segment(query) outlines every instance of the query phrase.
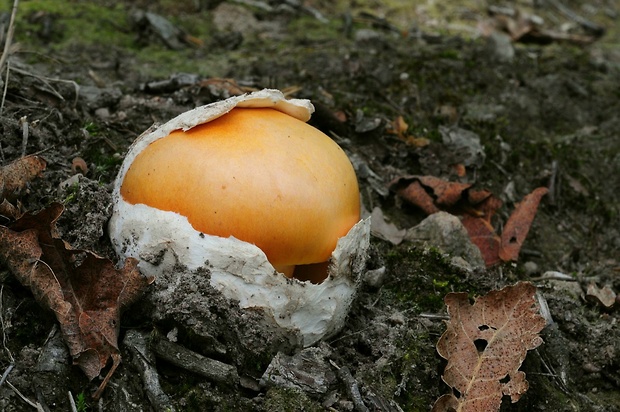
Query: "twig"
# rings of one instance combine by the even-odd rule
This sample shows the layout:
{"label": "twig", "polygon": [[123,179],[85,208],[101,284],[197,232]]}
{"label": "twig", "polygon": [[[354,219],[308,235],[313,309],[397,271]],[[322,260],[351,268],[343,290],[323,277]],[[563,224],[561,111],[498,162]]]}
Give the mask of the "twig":
{"label": "twig", "polygon": [[557,188],[558,161],[553,159],[551,166],[551,174],[549,178],[548,189],[549,189],[547,202],[551,205],[555,206],[557,199],[556,186]]}
{"label": "twig", "polygon": [[77,407],[73,398],[71,391],[68,391],[68,396],[71,409],[72,412],[77,412]]}
{"label": "twig", "polygon": [[448,315],[443,314],[429,313],[420,313],[417,317],[424,318],[434,320],[448,320],[450,319]]}
{"label": "twig", "polygon": [[334,362],[330,360],[330,363],[337,369],[337,373],[338,377],[342,380],[345,386],[347,393],[351,399],[355,408],[359,412],[369,412],[368,407],[364,404],[359,388],[358,383],[352,375],[350,371],[347,366],[339,367]]}
{"label": "twig", "polygon": [[29,125],[27,120],[27,116],[24,116],[20,118],[20,122],[22,126],[22,150],[21,157],[25,157],[26,153],[27,146],[29,134]]}
{"label": "twig", "polygon": [[158,411],[167,410],[171,412],[175,410],[170,404],[169,398],[161,387],[159,380],[159,376],[155,367],[155,357],[153,352],[150,347],[147,347],[147,342],[148,336],[144,333],[139,332],[135,330],[128,330],[123,342],[133,356],[132,360],[135,366],[140,372],[144,389],[147,397],[154,409]]}
{"label": "twig", "polygon": [[161,358],[174,365],[195,373],[217,382],[232,386],[238,385],[239,381],[239,377],[235,367],[216,360],[205,357],[166,339],[162,338],[155,340],[152,344],[152,348],[156,355]]}
{"label": "twig", "polygon": [[572,282],[576,282],[578,280],[571,276],[572,275],[565,274],[561,272],[555,271],[548,271],[537,277],[532,278],[529,280],[536,282],[546,280],[556,280]]}
{"label": "twig", "polygon": [[14,24],[19,2],[19,0],[14,0],[10,20],[9,27],[8,27],[6,40],[4,45],[4,49],[2,54],[0,57],[0,74],[9,56],[14,32]]}
{"label": "twig", "polygon": [[34,408],[39,412],[44,412],[44,410],[40,404],[38,402],[36,403],[27,398],[13,385],[7,380],[6,382],[9,387],[25,402]]}
{"label": "twig", "polygon": [[112,365],[100,385],[96,391],[91,397],[95,400],[101,399],[100,398],[109,381],[117,368],[120,364],[121,360],[120,354],[111,354],[112,361],[113,361]]}
{"label": "twig", "polygon": [[[3,109],[8,89],[9,78],[10,70],[10,64],[11,63],[7,62],[6,67],[6,75],[4,87],[3,92],[2,100],[0,104],[0,115],[3,111]],[[4,163],[4,156],[2,152],[2,160]]]}
{"label": "twig", "polygon": [[605,28],[594,23],[586,19],[572,11],[572,10],[557,0],[546,0],[546,2],[554,7],[561,13],[595,35],[596,37],[600,37],[606,32]]}
{"label": "twig", "polygon": [[75,81],[63,79],[46,77],[46,76],[37,75],[24,70],[13,67],[13,71],[24,75],[33,77],[42,81],[49,88],[49,92],[51,93],[60,100],[64,101],[65,99],[60,93],[53,88],[49,82],[54,82],[67,83],[73,85],[75,90],[75,97],[73,105],[76,106],[79,97],[79,93],[80,87]]}
{"label": "twig", "polygon": [[14,364],[15,360],[11,352],[6,345],[6,334],[5,332],[6,328],[4,320],[3,294],[4,283],[0,288],[0,325],[2,329],[2,342],[3,348],[6,352],[12,364]]}
{"label": "twig", "polygon": [[6,380],[8,376],[14,367],[14,365],[12,362],[7,368],[0,379],[0,388]]}

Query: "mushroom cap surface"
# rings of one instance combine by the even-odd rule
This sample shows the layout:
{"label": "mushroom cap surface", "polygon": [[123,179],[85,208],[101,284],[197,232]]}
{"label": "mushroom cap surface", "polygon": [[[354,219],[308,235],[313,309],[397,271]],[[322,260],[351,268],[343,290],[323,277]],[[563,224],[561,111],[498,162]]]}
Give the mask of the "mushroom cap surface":
{"label": "mushroom cap surface", "polygon": [[161,210],[175,212],[187,217],[190,224],[199,232],[222,237],[234,237],[258,246],[274,266],[299,265],[328,261],[338,242],[360,219],[359,190],[354,170],[347,156],[337,144],[319,130],[292,116],[271,108],[236,108],[218,118],[185,131],[176,130],[146,146],[135,158],[127,171],[120,189],[123,199],[131,204],[144,204]]}

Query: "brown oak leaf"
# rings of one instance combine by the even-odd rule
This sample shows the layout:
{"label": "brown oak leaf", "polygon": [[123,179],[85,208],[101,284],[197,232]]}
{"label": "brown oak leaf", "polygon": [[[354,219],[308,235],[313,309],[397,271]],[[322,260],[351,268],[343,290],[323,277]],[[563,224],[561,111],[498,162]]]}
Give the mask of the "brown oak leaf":
{"label": "brown oak leaf", "polygon": [[541,316],[535,299],[536,287],[528,282],[521,282],[478,298],[472,306],[469,301],[467,293],[450,293],[446,295],[445,300],[450,317],[446,330],[437,343],[437,352],[448,361],[442,378],[446,384],[454,389],[454,393],[445,395],[438,399],[433,408],[433,412],[455,411],[460,412],[499,411],[503,394],[511,397],[512,403],[517,402],[528,389],[528,383],[523,372],[518,370],[526,356],[527,351],[536,348],[543,342],[538,333],[545,327],[545,319]]}
{"label": "brown oak leaf", "polygon": [[111,261],[98,256],[90,251],[75,250],[57,236],[55,224],[63,209],[62,205],[56,203],[36,214],[28,213],[7,227],[0,225],[0,256],[22,284],[31,289],[36,300],[44,307],[51,309],[56,315],[64,338],[75,364],[79,366],[90,380],[98,376],[111,358],[113,365],[94,396],[98,397],[121,360],[118,342],[121,311],[137,299],[152,281],[139,273],[136,259],[127,259],[123,268],[117,270]]}

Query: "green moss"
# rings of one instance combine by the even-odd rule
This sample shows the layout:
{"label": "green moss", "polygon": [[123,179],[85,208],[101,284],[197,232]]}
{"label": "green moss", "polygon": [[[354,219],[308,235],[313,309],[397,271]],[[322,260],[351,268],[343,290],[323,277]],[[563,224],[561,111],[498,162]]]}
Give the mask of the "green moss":
{"label": "green moss", "polygon": [[404,354],[392,364],[393,374],[398,377],[398,382],[408,382],[406,389],[398,385],[393,394],[403,410],[412,411],[427,411],[429,399],[439,397],[439,392],[433,393],[433,388],[438,388],[439,377],[435,351],[438,330],[432,334],[427,332],[411,332],[405,334],[394,343]]}
{"label": "green moss", "polygon": [[326,23],[320,21],[313,17],[308,16],[295,19],[290,22],[288,26],[289,33],[296,34],[291,38],[298,42],[300,40],[312,42],[333,41],[333,39],[341,37],[341,25],[338,21],[338,19],[333,19]]}
{"label": "green moss", "polygon": [[68,187],[67,187],[66,191],[66,195],[62,202],[65,205],[72,203],[77,198],[80,187],[79,182],[75,182],[75,183]]}
{"label": "green moss", "polygon": [[77,394],[75,399],[76,409],[77,412],[87,412],[89,408],[88,409],[88,404],[86,400],[86,396],[83,392],[79,392],[81,393]]}
{"label": "green moss", "polygon": [[287,388],[276,388],[268,389],[265,399],[263,409],[267,411],[276,412],[295,412],[299,411],[312,412],[316,412],[323,411],[317,403],[312,401],[305,393],[299,390]]}
{"label": "green moss", "polygon": [[389,271],[394,275],[395,279],[385,287],[382,293],[386,294],[385,299],[392,299],[399,305],[401,310],[436,313],[443,309],[443,298],[446,293],[453,291],[466,291],[475,292],[470,284],[465,282],[466,276],[454,268],[444,254],[435,248],[424,249],[407,245],[393,248],[386,253],[386,261]]}
{"label": "green moss", "polygon": [[[130,47],[133,41],[133,36],[125,30],[119,28],[127,26],[127,11],[119,4],[102,6],[94,2],[43,0],[33,2],[20,2],[19,7],[16,34],[17,41],[33,44],[49,41],[52,48],[56,50],[62,50],[75,45],[88,45],[105,43],[112,46]],[[50,38],[42,38],[40,32],[42,25],[35,16],[50,16],[52,22]]]}

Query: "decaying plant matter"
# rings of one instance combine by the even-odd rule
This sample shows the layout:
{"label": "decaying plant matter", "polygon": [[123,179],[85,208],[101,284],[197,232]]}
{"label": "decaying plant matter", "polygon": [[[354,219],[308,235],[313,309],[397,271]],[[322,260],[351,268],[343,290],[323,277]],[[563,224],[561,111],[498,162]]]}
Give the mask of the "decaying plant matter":
{"label": "decaying plant matter", "polygon": [[150,281],[139,273],[136,259],[127,259],[122,269],[116,269],[111,261],[100,257],[89,251],[75,250],[56,235],[55,222],[64,210],[61,204],[53,204],[37,214],[28,213],[7,227],[0,225],[0,256],[22,284],[31,289],[34,296],[41,305],[52,310],[58,319],[63,336],[75,363],[80,367],[90,380],[96,378],[111,358],[114,363],[94,396],[98,397],[121,360],[118,342],[121,310],[139,297]]}
{"label": "decaying plant matter", "polygon": [[539,187],[524,197],[510,216],[501,235],[497,234],[492,222],[496,212],[502,207],[503,202],[487,190],[474,190],[472,184],[448,181],[432,176],[407,176],[396,179],[391,183],[391,187],[398,196],[417,206],[429,215],[443,210],[456,215],[462,216],[462,222],[468,233],[471,240],[480,250],[488,268],[502,262],[517,261],[520,251],[534,219],[541,199],[549,190],[544,187]]}
{"label": "decaying plant matter", "polygon": [[7,199],[17,191],[25,187],[31,181],[40,175],[46,167],[46,162],[42,157],[35,155],[28,155],[20,158],[4,166],[0,167],[0,215],[7,218],[16,219],[21,215],[21,211],[20,207],[13,204]]}
{"label": "decaying plant matter", "polygon": [[499,410],[503,395],[510,395],[513,404],[528,390],[528,383],[523,372],[518,370],[528,351],[536,348],[543,342],[538,333],[545,327],[545,319],[541,316],[535,299],[536,287],[529,282],[523,282],[490,293],[477,299],[472,306],[469,302],[467,293],[450,293],[444,298],[450,317],[446,330],[437,343],[437,352],[448,361],[442,379],[452,388],[454,393],[444,395],[438,399],[433,408],[433,412],[450,411],[468,412],[481,411],[489,412]]}

